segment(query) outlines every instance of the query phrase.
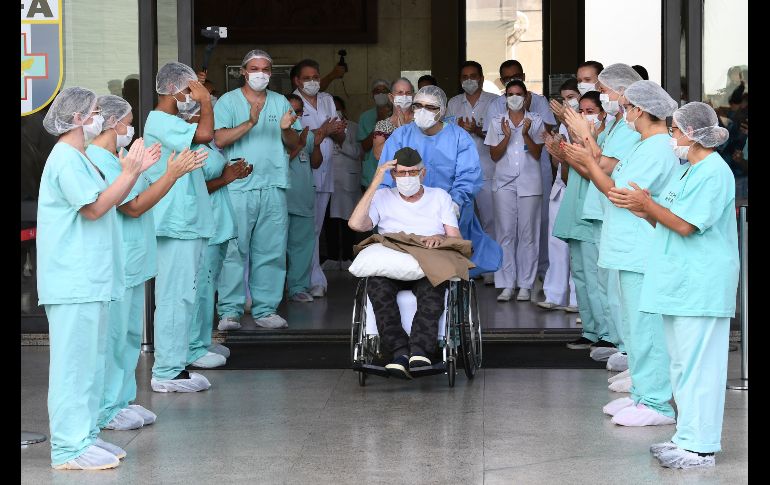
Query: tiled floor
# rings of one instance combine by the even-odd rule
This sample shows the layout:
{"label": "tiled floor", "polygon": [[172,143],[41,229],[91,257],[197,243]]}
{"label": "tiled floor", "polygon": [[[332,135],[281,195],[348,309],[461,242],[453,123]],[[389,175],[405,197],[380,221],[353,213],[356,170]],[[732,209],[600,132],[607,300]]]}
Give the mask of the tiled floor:
{"label": "tiled floor", "polygon": [[[117,469],[99,472],[53,471],[50,467],[50,449],[47,441],[21,450],[21,482],[26,484],[57,483],[227,484],[232,483],[291,484],[559,484],[739,484],[748,482],[748,392],[727,391],[722,453],[718,454],[715,469],[678,471],[662,469],[648,451],[649,444],[669,439],[675,427],[622,428],[614,425],[601,412],[601,406],[618,395],[606,390],[608,371],[564,369],[485,369],[472,382],[459,373],[455,389],[448,388],[443,374],[409,382],[370,377],[365,388],[359,387],[353,370],[204,371],[213,384],[209,391],[193,394],[159,394],[149,391],[150,354],[140,358],[138,402],[158,413],[158,422],[139,431],[103,431],[102,438],[125,448],[128,455]],[[46,407],[48,347],[22,347],[21,429],[49,433]],[[730,352],[730,378],[739,377],[739,352]]]}

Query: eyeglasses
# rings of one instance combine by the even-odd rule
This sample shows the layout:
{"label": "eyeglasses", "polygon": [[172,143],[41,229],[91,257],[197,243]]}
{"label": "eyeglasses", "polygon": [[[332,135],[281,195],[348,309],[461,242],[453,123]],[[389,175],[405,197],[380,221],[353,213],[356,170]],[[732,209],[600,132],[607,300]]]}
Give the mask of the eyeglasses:
{"label": "eyeglasses", "polygon": [[431,112],[436,112],[440,111],[440,107],[431,105],[424,105],[420,103],[413,103],[412,106],[414,110],[425,109]]}
{"label": "eyeglasses", "polygon": [[396,178],[401,177],[407,177],[407,176],[411,177],[418,176],[422,170],[422,169],[409,170],[403,171],[396,171],[395,169],[391,169],[391,175]]}
{"label": "eyeglasses", "polygon": [[674,128],[670,126],[666,128],[668,129],[668,134],[673,137],[673,132]]}

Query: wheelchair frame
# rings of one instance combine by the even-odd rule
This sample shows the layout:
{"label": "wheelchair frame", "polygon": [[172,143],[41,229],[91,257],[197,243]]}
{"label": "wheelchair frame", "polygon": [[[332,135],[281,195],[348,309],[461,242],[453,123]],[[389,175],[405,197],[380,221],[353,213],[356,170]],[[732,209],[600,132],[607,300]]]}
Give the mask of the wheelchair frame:
{"label": "wheelchair frame", "polygon": [[[409,373],[414,377],[446,373],[450,387],[454,387],[458,356],[462,356],[462,363],[467,378],[472,379],[482,363],[482,332],[475,283],[472,279],[468,281],[449,281],[445,323],[445,334],[438,344],[444,361]],[[353,370],[358,372],[358,381],[360,386],[365,386],[367,375],[372,374],[390,378],[390,375],[384,367],[372,364],[375,358],[382,358],[379,335],[366,335],[366,294],[368,278],[360,278],[357,285],[352,316],[350,356]]]}

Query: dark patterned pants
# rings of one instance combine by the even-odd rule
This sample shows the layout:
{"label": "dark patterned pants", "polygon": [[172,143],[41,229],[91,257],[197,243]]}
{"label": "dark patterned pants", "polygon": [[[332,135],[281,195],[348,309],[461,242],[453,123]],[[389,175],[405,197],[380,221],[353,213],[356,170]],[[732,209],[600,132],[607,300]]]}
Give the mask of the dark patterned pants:
{"label": "dark patterned pants", "polygon": [[[438,333],[438,321],[444,309],[445,293],[448,283],[446,282],[434,288],[427,278],[414,281],[403,281],[382,277],[368,277],[367,293],[372,304],[380,337],[386,351],[391,350],[394,358],[403,355],[416,354],[429,355],[434,353],[437,345]],[[417,301],[417,310],[412,323],[411,335],[407,335],[402,326],[400,313],[396,297],[397,293],[403,290],[410,290],[415,294]]]}

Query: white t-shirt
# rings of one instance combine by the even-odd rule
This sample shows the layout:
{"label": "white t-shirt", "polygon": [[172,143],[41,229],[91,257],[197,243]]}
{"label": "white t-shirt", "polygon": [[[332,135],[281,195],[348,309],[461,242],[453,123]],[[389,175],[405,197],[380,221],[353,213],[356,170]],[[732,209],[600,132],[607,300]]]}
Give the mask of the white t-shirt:
{"label": "white t-shirt", "polygon": [[396,188],[381,188],[376,191],[369,209],[369,216],[374,226],[379,226],[379,234],[403,232],[426,236],[440,234],[445,235],[444,224],[457,228],[459,227],[457,219],[454,212],[453,203],[450,195],[442,189],[423,186],[424,190],[423,196],[417,202],[408,202],[403,199]]}

